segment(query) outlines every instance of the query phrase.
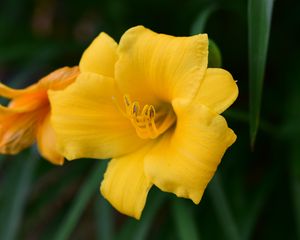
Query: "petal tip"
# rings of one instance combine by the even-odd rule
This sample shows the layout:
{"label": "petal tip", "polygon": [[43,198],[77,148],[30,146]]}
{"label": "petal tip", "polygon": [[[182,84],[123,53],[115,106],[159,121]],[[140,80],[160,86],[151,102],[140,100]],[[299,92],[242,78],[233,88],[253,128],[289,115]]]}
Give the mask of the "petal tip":
{"label": "petal tip", "polygon": [[136,206],[139,204],[135,203],[134,202],[135,207],[134,209],[130,208],[127,207],[129,206],[124,205],[122,201],[117,201],[112,195],[111,191],[108,187],[108,184],[106,184],[105,179],[104,177],[104,180],[101,182],[100,187],[99,189],[102,196],[117,210],[121,213],[128,216],[135,218],[136,220],[140,220],[142,213],[144,207]]}
{"label": "petal tip", "polygon": [[81,72],[93,72],[104,75],[109,76],[113,76],[114,66],[117,59],[117,48],[118,44],[107,34],[105,32],[101,32],[92,42],[84,52],[79,63],[79,68]]}
{"label": "petal tip", "polygon": [[61,157],[53,159],[52,157],[52,159],[44,157],[44,158],[53,164],[59,166],[63,166],[64,164],[64,158],[62,155]]}
{"label": "petal tip", "polygon": [[228,128],[228,135],[227,140],[228,138],[227,143],[228,141],[228,147],[229,147],[237,140],[237,136],[232,129]]}

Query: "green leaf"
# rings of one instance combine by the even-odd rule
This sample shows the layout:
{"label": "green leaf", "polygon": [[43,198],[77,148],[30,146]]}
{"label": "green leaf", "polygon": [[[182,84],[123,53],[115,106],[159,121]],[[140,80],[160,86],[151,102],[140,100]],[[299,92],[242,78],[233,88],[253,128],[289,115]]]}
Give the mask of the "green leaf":
{"label": "green leaf", "polygon": [[96,222],[97,228],[96,226],[97,235],[97,239],[102,240],[110,240],[114,238],[114,224],[113,209],[112,207],[107,200],[106,200],[101,196],[99,196],[99,197],[95,203],[95,214]]}
{"label": "green leaf", "polygon": [[209,50],[208,63],[208,67],[213,68],[220,68],[222,65],[222,58],[221,53],[217,45],[213,40],[209,39]]}
{"label": "green leaf", "polygon": [[6,177],[5,186],[1,190],[1,192],[6,194],[1,194],[0,217],[0,239],[4,240],[8,240],[15,239],[17,235],[23,215],[27,200],[33,176],[33,174],[39,158],[40,158],[37,152],[32,148],[29,154],[21,154],[17,157],[14,160],[9,167]]}
{"label": "green leaf", "polygon": [[191,208],[189,206],[185,200],[179,199],[177,199],[172,202],[172,210],[174,218],[176,225],[176,229],[178,233],[178,236],[180,240],[195,240],[200,239],[199,235],[197,230],[196,221]]}
{"label": "green leaf", "polygon": [[256,137],[259,124],[260,111],[263,85],[267,53],[269,38],[270,29],[271,23],[271,18],[274,0],[249,0],[248,5],[248,38],[249,47],[248,45],[249,57],[249,69],[250,111],[250,138],[251,146],[254,147]]}
{"label": "green leaf", "polygon": [[[291,173],[291,185],[292,201],[294,208],[294,213],[296,225],[297,226],[299,227],[296,227],[296,233],[299,239],[300,237],[300,230],[299,226],[300,222],[300,177],[296,175],[293,173]],[[298,145],[297,148],[299,148]]]}
{"label": "green leaf", "polygon": [[[281,165],[280,161],[276,161],[273,162],[275,163],[271,165],[268,172],[264,175],[263,179],[260,182],[262,183],[258,186],[257,187],[257,191],[253,194],[253,198],[250,203],[249,201],[248,207],[247,214],[243,222],[243,225],[241,229],[241,237],[246,240],[248,239],[252,239],[252,234],[256,224],[259,218],[259,214],[261,213],[264,206],[268,198],[272,191],[276,188],[277,184],[277,180],[281,169]],[[276,156],[272,157],[275,160]]]}
{"label": "green leaf", "polygon": [[[191,35],[200,34],[198,33],[203,33],[209,17],[211,16],[211,14],[217,10],[217,5],[213,3],[212,3],[202,10],[198,15],[195,21],[192,26],[191,31]],[[221,67],[222,63],[222,58],[221,53],[218,47],[214,41],[210,39],[209,40],[209,52],[208,67]]]}
{"label": "green leaf", "polygon": [[300,227],[299,229],[300,223],[300,166],[299,168],[300,151],[299,146],[300,142],[298,137],[295,137],[297,138],[290,142],[290,147],[289,151],[290,155],[290,176],[291,190],[292,202],[294,209],[293,215],[295,220],[296,232],[298,239],[300,239]]}
{"label": "green leaf", "polygon": [[143,212],[140,220],[138,221],[132,218],[127,220],[116,239],[119,240],[141,240],[146,239],[148,233],[155,217],[158,211],[164,202],[166,198],[166,194],[161,192],[160,193],[158,189],[153,189],[153,194],[149,194],[148,199],[146,205],[146,207]]}
{"label": "green leaf", "polygon": [[223,228],[225,235],[226,239],[233,240],[239,240],[240,238],[238,230],[238,227],[235,221],[234,222],[233,214],[225,196],[225,194],[222,189],[221,180],[218,173],[217,173],[209,185],[207,190],[211,199],[218,218]]}
{"label": "green leaf", "polygon": [[199,34],[200,33],[204,33],[204,30],[207,23],[208,19],[211,15],[211,14],[217,10],[217,6],[215,4],[211,4],[202,10],[198,15],[191,28],[191,35]]}
{"label": "green leaf", "polygon": [[102,160],[99,163],[98,162],[88,176],[87,180],[85,181],[73,202],[71,207],[65,218],[59,228],[53,239],[60,240],[70,239],[71,234],[74,229],[87,205],[91,199],[95,194],[99,192],[99,186],[101,178],[106,168],[106,161]]}

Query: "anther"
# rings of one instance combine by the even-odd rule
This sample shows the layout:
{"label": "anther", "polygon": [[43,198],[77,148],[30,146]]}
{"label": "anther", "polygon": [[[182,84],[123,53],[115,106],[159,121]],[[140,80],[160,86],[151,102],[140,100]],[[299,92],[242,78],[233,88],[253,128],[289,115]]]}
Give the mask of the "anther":
{"label": "anther", "polygon": [[[126,112],[122,111],[126,117],[130,120],[135,129],[138,136],[144,139],[150,138],[152,139],[158,136],[172,125],[176,119],[174,115],[171,111],[165,113],[160,111],[157,115],[153,105],[149,105],[147,104],[143,106],[143,108],[140,107],[139,102],[135,101],[133,103],[128,95],[124,95],[124,99],[125,111]],[[158,127],[156,121],[159,121]]]}
{"label": "anther", "polygon": [[148,111],[147,115],[151,118],[149,119],[154,119],[155,117],[155,109],[151,104],[150,107],[147,109]]}

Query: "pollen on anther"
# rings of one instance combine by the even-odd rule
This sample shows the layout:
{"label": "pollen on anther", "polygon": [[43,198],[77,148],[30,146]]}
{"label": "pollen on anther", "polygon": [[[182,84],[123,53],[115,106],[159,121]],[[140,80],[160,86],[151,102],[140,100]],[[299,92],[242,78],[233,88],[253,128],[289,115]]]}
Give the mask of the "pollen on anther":
{"label": "pollen on anther", "polygon": [[124,99],[125,104],[127,107],[131,105],[131,102],[128,96],[126,95],[125,94]]}
{"label": "pollen on anther", "polygon": [[139,104],[136,102],[135,101],[132,105],[132,112],[130,112],[134,115],[137,115],[139,112],[139,108],[140,110]]}
{"label": "pollen on anther", "polygon": [[148,109],[148,116],[151,118],[149,119],[154,119],[155,117],[155,110],[154,106],[150,105]]}
{"label": "pollen on anther", "polygon": [[172,111],[168,113],[163,122],[159,122],[159,127],[157,127],[157,119],[155,107],[153,105],[147,104],[141,108],[138,101],[132,102],[128,95],[124,95],[124,102],[126,111],[125,116],[130,120],[134,127],[139,137],[145,139],[149,138],[154,139],[171,126],[177,118],[173,117]]}

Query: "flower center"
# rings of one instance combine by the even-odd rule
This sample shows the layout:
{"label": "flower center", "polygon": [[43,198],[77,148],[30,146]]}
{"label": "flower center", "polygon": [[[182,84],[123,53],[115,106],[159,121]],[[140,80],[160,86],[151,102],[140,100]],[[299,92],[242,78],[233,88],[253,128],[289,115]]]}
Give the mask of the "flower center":
{"label": "flower center", "polygon": [[171,107],[161,107],[157,113],[153,105],[145,105],[141,109],[139,102],[135,101],[133,103],[128,95],[124,95],[125,111],[125,116],[130,120],[136,131],[139,137],[143,139],[149,139],[147,138],[153,139],[155,138],[165,131],[175,123],[176,117]]}

